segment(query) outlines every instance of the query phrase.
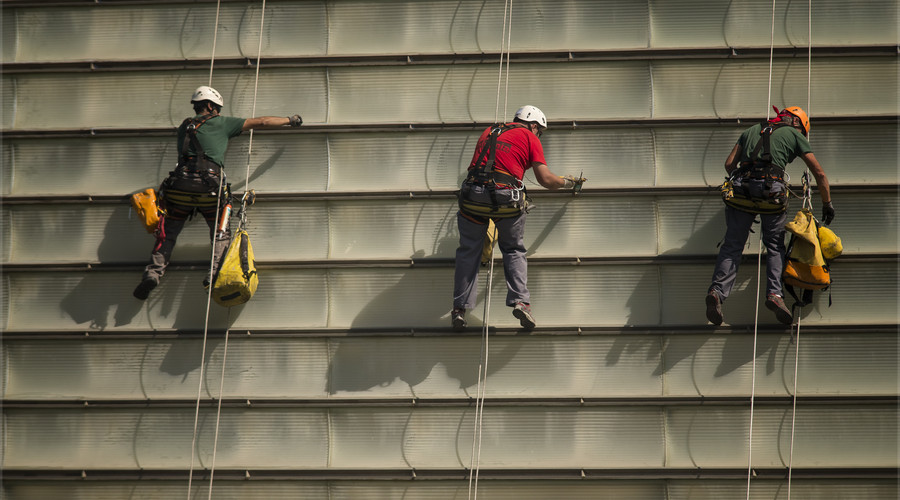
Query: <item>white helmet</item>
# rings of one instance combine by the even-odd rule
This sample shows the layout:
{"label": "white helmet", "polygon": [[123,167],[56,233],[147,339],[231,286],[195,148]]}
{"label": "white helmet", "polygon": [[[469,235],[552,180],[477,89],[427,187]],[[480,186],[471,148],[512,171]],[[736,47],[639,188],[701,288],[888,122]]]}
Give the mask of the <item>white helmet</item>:
{"label": "white helmet", "polygon": [[220,93],[211,87],[207,86],[200,86],[195,91],[191,99],[191,103],[207,100],[219,106],[224,106],[224,102]]}
{"label": "white helmet", "polygon": [[516,112],[515,117],[521,121],[526,122],[535,122],[544,128],[547,128],[547,121],[543,112],[537,107],[531,105],[527,105],[522,107]]}

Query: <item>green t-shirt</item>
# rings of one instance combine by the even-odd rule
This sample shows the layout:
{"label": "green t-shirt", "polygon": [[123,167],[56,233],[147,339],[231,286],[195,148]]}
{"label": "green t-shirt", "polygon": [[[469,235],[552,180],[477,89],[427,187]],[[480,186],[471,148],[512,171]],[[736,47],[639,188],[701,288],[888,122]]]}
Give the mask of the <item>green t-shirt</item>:
{"label": "green t-shirt", "polygon": [[[774,130],[770,138],[770,153],[774,164],[784,168],[797,157],[812,151],[809,141],[796,128],[789,126],[782,126]],[[737,143],[741,148],[741,162],[750,161],[750,155],[761,138],[762,124],[757,124],[744,131]],[[759,155],[764,154],[761,149]]]}
{"label": "green t-shirt", "polygon": [[[197,138],[206,156],[220,166],[224,168],[224,159],[229,139],[241,134],[245,119],[234,117],[218,115],[209,119],[197,129]],[[182,155],[182,146],[184,141],[186,125],[182,124],[178,129],[177,140],[179,159]],[[192,155],[196,154],[189,142],[187,154]],[[198,115],[193,118],[200,119],[203,115]]]}

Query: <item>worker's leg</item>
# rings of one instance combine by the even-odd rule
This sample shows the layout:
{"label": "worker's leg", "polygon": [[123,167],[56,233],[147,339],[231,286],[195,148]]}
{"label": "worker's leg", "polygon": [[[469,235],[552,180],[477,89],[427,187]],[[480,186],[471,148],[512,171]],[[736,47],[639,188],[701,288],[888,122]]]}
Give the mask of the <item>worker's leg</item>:
{"label": "worker's leg", "polygon": [[786,211],[779,214],[763,215],[761,217],[763,244],[767,252],[766,263],[767,261],[767,277],[766,290],[767,296],[772,294],[782,296],[782,275],[786,250],[784,241],[785,239],[785,224],[787,217]]}
{"label": "worker's leg", "polygon": [[719,297],[723,302],[730,294],[734,284],[745,245],[754,219],[757,215],[738,210],[726,205],[725,210],[727,228],[725,237],[719,252],[709,291],[715,292]]}
{"label": "worker's leg", "polygon": [[508,291],[506,305],[511,307],[520,302],[530,304],[530,295],[527,286],[527,269],[526,250],[524,246],[524,237],[526,214],[523,213],[516,217],[498,219],[494,220],[498,231],[498,245],[503,257],[504,269]]}
{"label": "worker's leg", "polygon": [[483,248],[483,243],[487,228],[487,223],[480,223],[476,220],[462,214],[458,212],[457,217],[459,236],[459,246],[456,251],[453,304],[454,309],[460,308],[470,310],[475,307],[477,295],[478,272]]}
{"label": "worker's leg", "polygon": [[185,213],[170,207],[170,214],[165,216],[161,220],[159,229],[157,233],[157,240],[150,258],[150,263],[146,266],[142,279],[145,280],[154,280],[157,284],[163,276],[171,258],[177,239],[185,224],[186,220],[182,214]]}
{"label": "worker's leg", "polygon": [[[211,276],[215,277],[220,265],[225,252],[230,244],[232,234],[229,223],[225,231],[222,235],[216,235],[220,217],[222,210],[216,211],[216,207],[211,208],[201,208],[200,211],[204,218],[210,230],[210,237],[213,248],[213,259],[211,271]],[[210,275],[208,274],[204,280],[205,286]]]}

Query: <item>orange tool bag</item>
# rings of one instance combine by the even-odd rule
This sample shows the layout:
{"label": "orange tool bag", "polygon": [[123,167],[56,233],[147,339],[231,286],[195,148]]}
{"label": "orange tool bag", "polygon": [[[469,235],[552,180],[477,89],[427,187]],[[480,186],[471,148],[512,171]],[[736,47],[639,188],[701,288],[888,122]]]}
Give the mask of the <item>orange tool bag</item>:
{"label": "orange tool bag", "polygon": [[155,233],[159,225],[161,211],[158,205],[156,192],[152,187],[132,195],[131,200],[132,207],[137,215],[139,220],[145,228],[148,233]]}

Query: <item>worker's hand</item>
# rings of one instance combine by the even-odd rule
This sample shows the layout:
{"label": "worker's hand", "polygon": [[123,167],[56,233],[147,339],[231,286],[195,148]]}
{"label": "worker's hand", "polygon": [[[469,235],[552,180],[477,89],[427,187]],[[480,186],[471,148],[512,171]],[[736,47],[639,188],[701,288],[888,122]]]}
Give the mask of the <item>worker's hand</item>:
{"label": "worker's hand", "polygon": [[301,117],[298,113],[288,118],[289,120],[289,125],[292,127],[297,127],[301,126],[303,122]]}
{"label": "worker's hand", "polygon": [[830,224],[833,220],[835,216],[835,211],[831,201],[823,203],[823,221],[826,226]]}
{"label": "worker's hand", "polygon": [[587,180],[582,177],[577,178],[571,175],[561,176],[565,183],[562,189],[567,189],[580,190],[581,185]]}

